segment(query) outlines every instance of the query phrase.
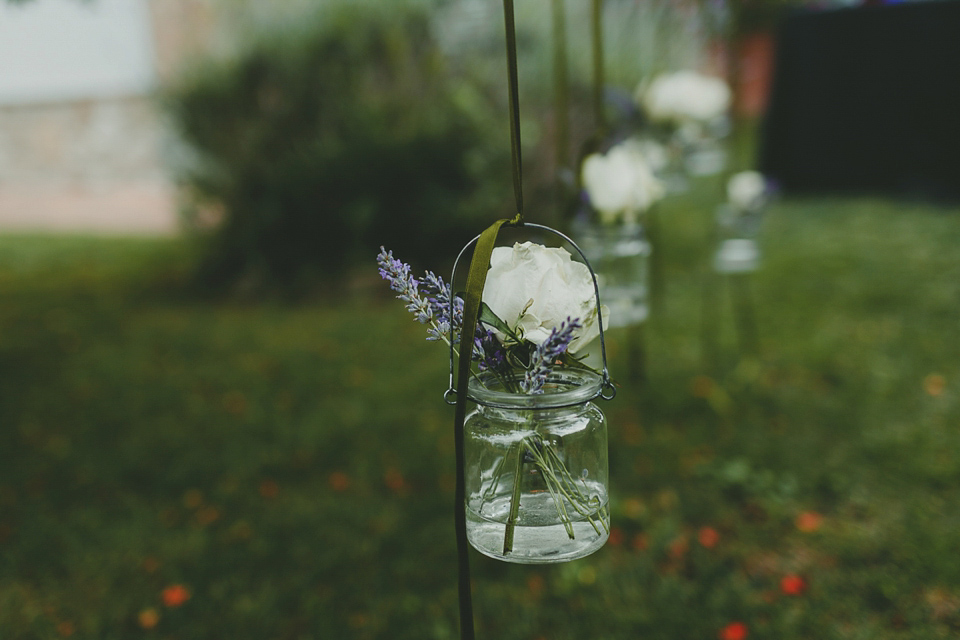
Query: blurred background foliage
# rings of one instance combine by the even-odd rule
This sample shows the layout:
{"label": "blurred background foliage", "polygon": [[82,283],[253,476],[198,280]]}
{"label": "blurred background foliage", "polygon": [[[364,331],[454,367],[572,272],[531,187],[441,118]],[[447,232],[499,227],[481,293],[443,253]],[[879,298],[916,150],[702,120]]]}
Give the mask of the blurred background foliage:
{"label": "blurred background foliage", "polygon": [[234,285],[255,290],[271,284],[296,289],[322,275],[341,275],[347,266],[374,256],[379,245],[388,241],[398,252],[416,259],[466,241],[504,194],[504,147],[492,134],[490,102],[470,83],[454,78],[440,53],[426,10],[419,4],[400,2],[386,8],[368,3],[330,3],[293,21],[264,26],[233,55],[196,65],[165,97],[165,105],[186,147],[178,171],[190,197],[186,212],[190,221],[202,224],[205,214],[219,217],[200,269],[200,279],[211,286]]}
{"label": "blurred background foliage", "polygon": [[[180,240],[3,236],[0,247],[0,638],[158,639],[456,639],[456,556],[452,522],[454,472],[452,410],[442,400],[448,360],[381,281],[364,291],[293,305],[185,299],[171,292],[188,274],[189,252]],[[955,638],[960,627],[960,428],[960,327],[957,323],[960,271],[953,250],[960,238],[957,211],[864,199],[779,202],[771,210],[763,231],[764,265],[751,280],[762,342],[758,358],[739,357],[728,281],[714,281],[720,304],[706,307],[701,292],[713,247],[709,232],[716,184],[665,202],[664,250],[668,289],[646,330],[647,379],[629,378],[631,334],[611,331],[608,346],[613,373],[623,385],[609,404],[613,537],[604,549],[578,562],[542,567],[513,566],[472,555],[479,638],[514,640],[718,638],[739,621],[752,639],[923,640]],[[715,369],[704,368],[698,333],[704,320],[719,330],[723,356]]]}
{"label": "blurred background foliage", "polygon": [[[437,268],[446,252],[511,208],[501,7],[496,0],[307,2],[221,1],[225,43],[171,86],[162,101],[182,140],[173,159],[184,188],[184,212],[202,238],[199,267],[192,247],[180,240],[0,236],[0,639],[56,638],[449,639],[457,637],[451,412],[441,399],[448,361],[376,277],[373,256],[382,242],[419,268]],[[663,250],[667,290],[646,331],[647,378],[628,377],[633,335],[610,332],[610,362],[623,387],[609,406],[614,536],[604,550],[577,563],[532,569],[474,558],[477,616],[481,637],[511,640],[730,638],[916,640],[956,637],[959,630],[960,432],[957,218],[937,208],[870,200],[808,199],[776,202],[763,229],[764,264],[751,282],[760,330],[759,357],[739,357],[727,280],[708,279],[718,179],[664,203]],[[623,93],[655,70],[701,63],[714,26],[686,4],[607,0],[608,79]],[[525,0],[517,5],[529,219],[549,222],[554,175],[548,0]],[[323,280],[367,279],[352,294],[293,305],[183,299],[181,286],[198,278],[212,291],[303,293]],[[575,134],[588,135],[590,66],[585,0],[570,0],[567,5]],[[708,369],[697,336],[705,325],[718,328],[722,358]],[[705,305],[705,282],[715,288],[719,305]]]}
{"label": "blurred background foliage", "polygon": [[[414,264],[447,260],[470,236],[496,218],[511,215],[503,21],[501,3],[469,0],[323,1],[283,1],[219,3],[222,46],[205,59],[195,60],[164,93],[162,103],[179,140],[172,165],[183,188],[184,220],[204,237],[204,255],[197,278],[208,288],[252,293],[279,289],[296,294],[341,275],[346,267],[369,259],[384,242]],[[724,37],[727,13],[702,9],[697,3],[606,1],[604,17],[610,108],[627,106],[635,85],[655,72],[708,65],[711,48]],[[517,3],[526,190],[537,221],[556,223],[556,166],[551,0]],[[571,138],[576,148],[594,132],[589,100],[592,72],[589,2],[566,2]]]}

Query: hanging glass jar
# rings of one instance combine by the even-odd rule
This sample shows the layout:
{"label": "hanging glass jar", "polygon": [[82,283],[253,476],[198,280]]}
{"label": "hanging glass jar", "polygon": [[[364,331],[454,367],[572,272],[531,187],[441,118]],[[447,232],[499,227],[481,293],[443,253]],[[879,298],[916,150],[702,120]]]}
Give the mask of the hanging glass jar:
{"label": "hanging glass jar", "polygon": [[531,564],[562,562],[584,557],[603,546],[609,535],[607,428],[605,416],[594,401],[605,387],[601,376],[589,370],[566,369],[552,372],[541,394],[529,395],[506,392],[494,376],[482,374],[469,382],[469,398],[478,406],[466,419],[464,443],[467,535],[472,546],[485,555],[508,562]]}
{"label": "hanging glass jar", "polygon": [[730,274],[747,273],[755,271],[759,265],[760,253],[756,241],[752,238],[731,238],[721,241],[715,256],[714,263],[715,270],[719,273]]}
{"label": "hanging glass jar", "polygon": [[716,210],[716,220],[719,237],[719,242],[714,261],[715,270],[722,273],[746,273],[754,271],[759,267],[760,251],[757,239],[763,219],[763,212],[770,197],[769,186],[764,176],[756,171],[745,171],[734,175],[728,181],[727,190],[729,202],[719,205]]}
{"label": "hanging glass jar", "polygon": [[717,227],[720,235],[718,247],[714,259],[715,270],[720,273],[748,273],[756,270],[759,264],[760,254],[756,240],[756,236],[760,225],[760,211],[755,211],[738,209],[727,204],[720,204],[717,209]]}
{"label": "hanging glass jar", "polygon": [[[525,242],[493,250],[487,245],[490,272],[479,321],[503,333],[502,341],[490,330],[477,331],[472,359],[480,361],[479,371],[473,372],[460,359],[460,384],[454,380],[454,334],[450,332],[450,385],[444,399],[461,409],[469,399],[476,408],[464,418],[457,438],[461,445],[461,479],[464,537],[478,551],[498,560],[527,564],[559,563],[583,557],[601,548],[609,536],[608,461],[606,420],[594,399],[610,400],[617,394],[607,366],[604,332],[609,310],[602,305],[596,274],[584,252],[571,238],[549,227],[525,222],[524,229],[550,233],[574,249],[583,263],[573,261],[568,250]],[[497,296],[519,283],[525,297],[531,291],[522,285],[532,283],[563,282],[562,291],[549,286],[539,292],[558,299],[538,301],[536,291],[520,312],[515,329],[496,315],[515,317],[503,302],[516,302],[516,295]],[[543,321],[559,310],[568,318],[552,328],[545,340],[531,345],[525,336],[534,336],[542,328],[529,324],[520,330],[520,318]],[[583,363],[586,345],[599,347],[600,361],[597,370]],[[466,244],[454,264],[451,281],[455,279],[460,258],[481,236]],[[586,313],[578,319],[568,315],[574,308]],[[580,337],[587,341],[573,347]],[[451,287],[449,305],[454,307]]]}
{"label": "hanging glass jar", "polygon": [[655,169],[662,161],[655,146],[642,139],[628,138],[618,142],[602,153],[593,153],[584,158],[581,167],[582,202],[580,211],[572,224],[572,232],[597,275],[601,295],[610,312],[608,316],[611,328],[633,326],[643,323],[649,315],[650,260],[652,251],[644,225],[651,221],[655,205],[665,194],[665,186],[655,175]]}
{"label": "hanging glass jar", "polygon": [[609,309],[609,327],[614,328],[639,325],[646,321],[649,314],[649,277],[651,246],[647,239],[643,226],[637,223],[603,224],[578,220],[574,225],[573,231],[584,253],[595,269],[603,302]]}

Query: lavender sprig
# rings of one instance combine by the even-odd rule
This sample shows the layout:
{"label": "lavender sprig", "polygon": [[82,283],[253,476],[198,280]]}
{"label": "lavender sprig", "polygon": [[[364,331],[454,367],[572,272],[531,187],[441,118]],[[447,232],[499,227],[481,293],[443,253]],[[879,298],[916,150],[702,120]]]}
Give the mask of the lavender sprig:
{"label": "lavender sprig", "polygon": [[583,327],[578,319],[569,318],[553,329],[547,339],[535,348],[530,358],[530,365],[520,383],[521,389],[528,394],[539,394],[544,393],[542,389],[554,364],[567,350],[574,337],[574,331]]}
{"label": "lavender sprig", "polygon": [[474,359],[479,361],[478,367],[480,371],[491,370],[495,372],[500,372],[503,368],[506,362],[503,348],[493,331],[480,329],[478,325],[478,330],[475,339]]}
{"label": "lavender sprig", "polygon": [[[393,257],[392,252],[382,247],[377,259],[381,277],[389,282],[391,289],[399,293],[396,297],[406,303],[406,307],[420,323],[428,325],[427,340],[451,343],[450,335],[452,331],[454,348],[458,345],[463,319],[463,300],[458,297],[451,298],[451,287],[437,275],[428,271],[423,279],[418,279],[411,274],[411,266]],[[558,327],[553,329],[549,337],[531,352],[528,366],[519,389],[528,394],[540,394],[548,376],[557,360],[566,352],[574,337],[574,332],[583,327],[578,319],[569,318]],[[478,362],[479,371],[491,371],[508,386],[516,390],[511,380],[508,351],[494,333],[478,323],[473,342],[472,359]]]}
{"label": "lavender sprig", "polygon": [[381,252],[378,257],[379,272],[382,278],[389,282],[391,289],[398,292],[397,298],[407,303],[406,309],[414,314],[421,324],[425,324],[433,320],[433,311],[428,300],[419,293],[419,281],[412,276],[410,266],[393,257],[392,251],[387,251],[381,246]]}
{"label": "lavender sprig", "polygon": [[[419,280],[412,275],[410,265],[394,258],[392,252],[382,247],[377,259],[381,277],[389,282],[391,289],[398,292],[397,298],[407,303],[406,309],[412,313],[421,324],[429,324],[427,341],[442,341],[450,345],[451,324],[453,335],[453,345],[458,345],[463,318],[463,300],[455,296],[451,304],[451,287],[439,276],[427,270],[424,278]],[[473,355],[474,360],[482,359],[483,354],[475,349]],[[483,337],[485,333],[478,325],[476,333],[477,338]]]}
{"label": "lavender sprig", "polygon": [[452,326],[454,334],[454,345],[458,342],[463,313],[463,299],[454,296],[452,306],[450,286],[434,273],[427,271],[424,279],[419,281],[419,287],[425,296],[434,314],[435,320],[435,326],[428,329],[428,340],[433,341],[441,340],[448,341]]}

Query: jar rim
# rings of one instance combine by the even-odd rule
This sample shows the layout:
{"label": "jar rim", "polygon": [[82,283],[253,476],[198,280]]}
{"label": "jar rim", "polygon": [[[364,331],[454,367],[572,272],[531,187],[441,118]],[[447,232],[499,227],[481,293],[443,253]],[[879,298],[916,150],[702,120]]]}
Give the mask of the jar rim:
{"label": "jar rim", "polygon": [[[472,376],[468,382],[467,396],[474,403],[485,406],[508,409],[546,409],[568,407],[586,403],[600,396],[603,389],[603,378],[596,372],[584,369],[559,369],[550,373],[544,386],[544,393],[536,394],[516,393],[504,390],[502,383],[498,377],[489,371],[481,372],[476,376]],[[518,382],[521,376],[516,376]]]}
{"label": "jar rim", "polygon": [[589,244],[597,242],[625,241],[629,242],[640,243],[641,247],[639,253],[643,255],[649,254],[651,249],[646,232],[642,224],[635,222],[617,223],[609,224],[582,222],[578,228],[579,237]]}

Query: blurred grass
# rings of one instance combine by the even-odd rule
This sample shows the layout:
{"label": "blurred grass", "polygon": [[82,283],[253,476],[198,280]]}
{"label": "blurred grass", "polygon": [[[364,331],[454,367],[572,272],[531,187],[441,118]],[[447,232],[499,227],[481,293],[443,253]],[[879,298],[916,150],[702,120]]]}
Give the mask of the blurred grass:
{"label": "blurred grass", "polygon": [[[373,264],[341,295],[298,305],[202,301],[177,293],[194,255],[178,241],[0,236],[0,638],[456,638],[452,414],[440,397],[446,383],[446,357],[376,279]],[[739,357],[728,281],[714,277],[705,288],[713,184],[662,209],[665,297],[645,333],[647,381],[631,380],[626,362],[634,336],[624,330],[610,335],[611,366],[623,385],[616,400],[603,406],[610,420],[614,534],[609,546],[585,560],[553,567],[520,568],[473,556],[478,637],[504,639],[714,638],[730,622],[743,621],[754,638],[950,638],[960,633],[960,428],[960,263],[954,257],[960,234],[959,211],[862,199],[785,201],[773,206],[763,231],[764,264],[750,282],[759,325],[760,357]],[[703,320],[718,328],[718,358],[703,361]],[[164,604],[163,591],[182,584],[191,597],[179,606]],[[780,580],[794,573],[807,585],[797,596],[784,593]],[[797,527],[804,512],[823,516],[814,532]],[[705,291],[718,303],[704,310]]]}

